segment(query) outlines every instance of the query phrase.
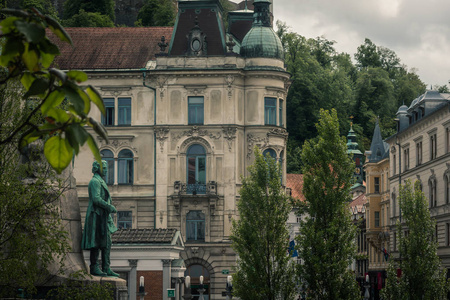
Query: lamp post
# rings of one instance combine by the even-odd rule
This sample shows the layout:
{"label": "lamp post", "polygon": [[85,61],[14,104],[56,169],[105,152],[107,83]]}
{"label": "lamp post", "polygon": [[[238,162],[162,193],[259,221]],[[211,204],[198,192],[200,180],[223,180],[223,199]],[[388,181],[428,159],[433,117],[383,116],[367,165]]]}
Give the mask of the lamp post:
{"label": "lamp post", "polygon": [[140,276],[139,292],[138,293],[140,297],[140,300],[144,300],[144,298],[147,293],[145,291],[144,280],[144,276]]}
{"label": "lamp post", "polygon": [[200,279],[200,289],[198,289],[199,294],[200,292],[199,300],[204,300],[204,296],[203,295],[206,290],[204,289],[203,280],[204,282],[204,278],[201,274]]}
{"label": "lamp post", "polygon": [[226,290],[225,295],[226,293],[226,298],[227,300],[231,300],[232,298],[232,276],[228,275],[230,276],[227,276],[226,286]]}
{"label": "lamp post", "polygon": [[370,287],[369,280],[369,275],[367,274],[365,278],[365,282],[364,287],[365,289],[364,300],[368,300],[370,299],[370,295],[369,288]]}
{"label": "lamp post", "polygon": [[186,300],[191,300],[192,298],[191,291],[191,287],[190,276],[186,276],[185,278],[186,294],[182,297]]}

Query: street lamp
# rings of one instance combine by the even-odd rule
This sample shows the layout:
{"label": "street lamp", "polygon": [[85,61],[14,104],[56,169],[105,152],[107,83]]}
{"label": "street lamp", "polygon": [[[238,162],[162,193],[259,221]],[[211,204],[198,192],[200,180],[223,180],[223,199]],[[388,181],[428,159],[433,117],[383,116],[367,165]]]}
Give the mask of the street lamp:
{"label": "street lamp", "polygon": [[186,276],[185,278],[185,282],[186,290],[187,290],[185,295],[183,295],[183,298],[186,300],[191,300],[192,298],[191,291],[191,287],[190,276]]}
{"label": "street lamp", "polygon": [[365,289],[364,300],[368,300],[370,299],[370,295],[369,288],[370,287],[369,280],[369,275],[367,274],[365,278],[365,282],[364,287]]}
{"label": "street lamp", "polygon": [[201,274],[200,279],[200,289],[198,289],[199,294],[200,292],[199,300],[204,300],[204,296],[203,295],[206,290],[204,289],[203,280],[204,282],[204,278]]}
{"label": "street lamp", "polygon": [[140,300],[144,300],[144,298],[147,293],[145,291],[144,280],[144,276],[140,276],[139,293],[138,293],[140,296]]}
{"label": "street lamp", "polygon": [[227,300],[231,300],[232,298],[232,276],[230,275],[228,276],[227,277],[226,286],[226,290],[225,295],[226,293],[226,298]]}

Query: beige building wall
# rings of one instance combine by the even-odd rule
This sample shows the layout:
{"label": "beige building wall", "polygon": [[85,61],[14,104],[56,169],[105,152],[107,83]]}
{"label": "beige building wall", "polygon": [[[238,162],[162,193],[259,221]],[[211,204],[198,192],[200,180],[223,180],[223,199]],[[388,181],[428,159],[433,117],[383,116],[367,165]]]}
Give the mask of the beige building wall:
{"label": "beige building wall", "polygon": [[[395,224],[400,218],[400,213],[398,199],[399,184],[403,183],[407,180],[414,182],[418,180],[421,184],[423,191],[429,202],[431,216],[436,220],[435,234],[439,243],[438,254],[446,268],[450,268],[450,217],[448,213],[450,209],[450,112],[448,102],[444,106],[425,117],[387,140],[390,145],[390,183],[391,203],[390,207],[391,249],[396,254],[398,250],[398,243],[395,231]],[[436,150],[433,155],[433,139],[436,139]]]}
{"label": "beige building wall", "polygon": [[[88,84],[95,86],[104,98],[113,98],[115,102],[115,125],[108,126],[109,144],[94,134],[100,151],[109,150],[114,154],[114,182],[109,187],[114,204],[118,211],[131,212],[131,228],[174,228],[180,231],[185,240],[187,235],[187,216],[190,211],[199,211],[205,215],[204,241],[186,241],[185,250],[181,255],[187,267],[193,263],[203,265],[210,273],[210,299],[221,299],[221,293],[224,289],[227,269],[230,273],[236,259],[229,240],[232,219],[238,218],[236,208],[242,176],[246,175],[246,168],[254,162],[253,148],[257,146],[263,151],[272,149],[283,166],[283,184],[286,180],[285,153],[287,135],[286,128],[286,97],[289,84],[289,75],[284,69],[282,61],[277,59],[247,59],[235,56],[225,57],[197,57],[187,58],[160,56],[151,68],[146,69],[145,83],[149,88],[143,85],[143,70],[135,70],[117,73],[110,71],[87,72],[89,76]],[[193,145],[200,145],[206,150],[206,190],[194,195],[187,184],[187,164],[188,148]],[[93,158],[89,148],[82,148],[75,161],[74,172],[77,182],[83,222],[88,202],[87,186],[92,176],[91,169]],[[132,184],[120,184],[118,172],[121,165],[120,152],[127,149],[132,152],[133,178]],[[203,97],[203,124],[189,124],[188,115],[189,97]],[[124,98],[131,98],[131,125],[118,126],[119,113],[118,100]],[[276,98],[276,124],[265,125],[265,97]],[[101,115],[98,110],[93,110],[92,117],[100,121]],[[249,66],[256,67],[251,70],[244,70]],[[222,66],[234,66],[229,69]]]}

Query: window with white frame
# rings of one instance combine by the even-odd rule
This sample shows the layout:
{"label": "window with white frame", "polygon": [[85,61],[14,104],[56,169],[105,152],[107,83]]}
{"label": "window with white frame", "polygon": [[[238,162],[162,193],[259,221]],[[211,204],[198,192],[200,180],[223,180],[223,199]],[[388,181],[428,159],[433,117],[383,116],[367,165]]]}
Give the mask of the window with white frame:
{"label": "window with white frame", "polygon": [[190,96],[192,97],[188,97],[188,124],[191,125],[203,125],[204,123],[204,97],[202,96]]}
{"label": "window with white frame", "polygon": [[117,228],[122,229],[131,229],[132,227],[132,211],[118,211],[117,214]]}
{"label": "window with white frame", "polygon": [[445,203],[448,204],[450,203],[450,171],[447,170],[444,175],[444,189]]}
{"label": "window with white frame", "polygon": [[108,173],[106,178],[105,179],[105,180],[108,185],[112,185],[114,184],[115,164],[113,152],[107,149],[103,149],[105,150],[101,150],[102,160],[104,160],[107,162],[108,168]]}
{"label": "window with white frame", "polygon": [[106,126],[131,126],[131,97],[119,97],[117,98],[103,98],[104,103],[105,107],[105,115],[102,115],[102,124]]}
{"label": "window with white frame", "polygon": [[125,150],[120,151],[118,157],[118,184],[133,184],[133,171],[134,167],[133,164],[134,156],[132,151],[127,149],[123,149]]}
{"label": "window with white frame", "polygon": [[430,136],[430,160],[432,160],[436,158],[437,156],[437,137],[436,133],[432,133]]}
{"label": "window with white frame", "polygon": [[405,148],[403,152],[404,156],[404,171],[407,171],[409,168],[409,148]]}
{"label": "window with white frame", "polygon": [[205,241],[205,214],[200,211],[196,210],[197,211],[190,211],[187,213],[186,220],[186,235],[187,241]]}
{"label": "window with white frame", "polygon": [[276,125],[276,108],[277,100],[276,98],[266,97],[264,99],[264,113],[265,125]]}
{"label": "window with white frame", "polygon": [[418,166],[422,164],[422,141],[420,141],[416,143],[416,166]]}
{"label": "window with white frame", "polygon": [[428,184],[429,186],[429,195],[430,207],[436,207],[437,205],[437,193],[436,195],[437,190],[436,183],[436,179],[435,177],[431,177],[429,180]]}

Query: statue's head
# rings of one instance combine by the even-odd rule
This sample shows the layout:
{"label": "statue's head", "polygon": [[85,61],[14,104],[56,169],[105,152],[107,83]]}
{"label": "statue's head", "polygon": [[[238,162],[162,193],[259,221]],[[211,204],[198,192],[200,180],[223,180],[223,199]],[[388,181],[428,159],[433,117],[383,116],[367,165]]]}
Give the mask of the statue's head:
{"label": "statue's head", "polygon": [[101,176],[104,177],[106,177],[108,172],[108,163],[106,161],[102,160],[103,172],[101,171],[99,162],[97,161],[95,161],[93,162],[92,171],[94,174],[97,173]]}

